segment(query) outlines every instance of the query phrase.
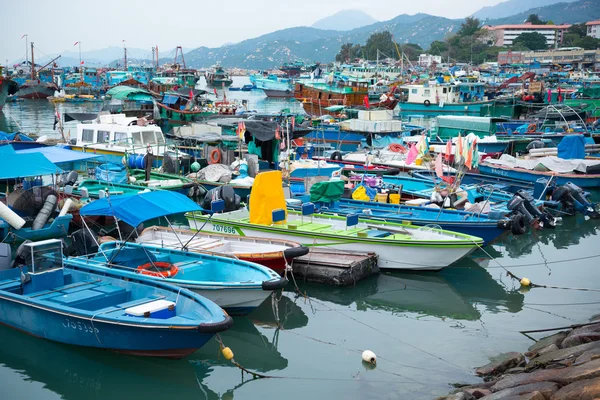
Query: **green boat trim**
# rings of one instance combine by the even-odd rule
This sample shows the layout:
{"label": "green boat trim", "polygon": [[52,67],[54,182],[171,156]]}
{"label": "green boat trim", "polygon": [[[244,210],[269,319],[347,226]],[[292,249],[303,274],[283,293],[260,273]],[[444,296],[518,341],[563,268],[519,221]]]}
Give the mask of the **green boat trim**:
{"label": "green boat trim", "polygon": [[[129,172],[129,176],[135,178],[136,181],[132,185],[146,188],[168,190],[176,190],[187,189],[191,187],[199,185],[198,183],[193,180],[186,177],[174,174],[162,173],[151,171],[150,176],[150,181],[146,181],[146,174],[145,170],[139,169],[131,169]],[[177,180],[181,182],[180,184],[148,186],[148,182],[153,181],[174,181]]]}
{"label": "green boat trim", "polygon": [[[332,225],[312,222],[308,216],[306,222],[280,224],[269,226],[249,223],[249,218],[235,219],[219,218],[223,214],[213,214],[210,223],[219,224],[230,229],[231,234],[235,231],[238,235],[245,236],[243,229],[246,228],[263,232],[276,232],[283,234],[306,237],[308,241],[305,245],[309,246],[327,246],[327,244],[316,244],[316,239],[327,240],[332,240],[338,243],[352,243],[358,240],[362,243],[369,244],[381,244],[397,246],[404,246],[430,248],[470,248],[474,245],[483,246],[483,239],[465,234],[436,229],[435,231],[456,237],[461,239],[448,241],[440,240],[415,240],[410,235],[399,232],[383,238],[376,238],[359,235],[363,231],[376,230],[378,226],[415,231],[421,228],[406,224],[367,219],[359,219],[359,223],[365,223],[376,228],[360,227],[352,228],[344,230],[332,229]],[[187,213],[186,217],[190,220],[205,222],[209,219],[209,215],[202,215]],[[346,221],[344,217],[320,214],[313,214],[314,217],[340,221]],[[300,213],[288,210],[289,215],[300,215]]]}

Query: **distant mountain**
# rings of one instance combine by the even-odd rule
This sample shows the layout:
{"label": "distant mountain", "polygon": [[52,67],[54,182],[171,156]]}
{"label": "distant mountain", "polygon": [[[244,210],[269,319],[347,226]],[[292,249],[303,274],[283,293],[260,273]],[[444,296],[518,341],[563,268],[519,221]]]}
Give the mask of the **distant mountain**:
{"label": "distant mountain", "polygon": [[319,20],[312,25],[313,28],[327,30],[347,31],[376,23],[378,21],[363,11],[357,10],[342,10],[332,15]]}
{"label": "distant mountain", "polygon": [[482,8],[473,14],[472,16],[482,20],[503,18],[518,14],[534,8],[537,8],[561,2],[572,2],[576,0],[508,0],[493,6],[487,6]]}
{"label": "distant mountain", "polygon": [[288,28],[232,45],[215,48],[201,47],[190,52],[185,55],[187,63],[195,68],[208,67],[218,62],[225,67],[239,67],[257,69],[278,67],[284,63],[299,59],[309,62],[317,61],[326,62],[333,61],[342,44],[349,42],[357,44],[364,44],[370,35],[375,32],[390,31],[398,43],[416,43],[426,47],[434,40],[441,40],[449,34],[456,31],[463,20],[454,20],[423,14],[415,15],[401,15],[391,20],[377,23],[348,31],[322,30],[309,27]]}
{"label": "distant mountain", "polygon": [[580,0],[575,2],[568,2],[558,3],[543,7],[534,8],[518,14],[509,17],[487,21],[485,22],[493,25],[523,23],[530,14],[536,14],[543,20],[550,20],[556,24],[570,24],[583,22],[600,19],[600,1],[596,0]]}

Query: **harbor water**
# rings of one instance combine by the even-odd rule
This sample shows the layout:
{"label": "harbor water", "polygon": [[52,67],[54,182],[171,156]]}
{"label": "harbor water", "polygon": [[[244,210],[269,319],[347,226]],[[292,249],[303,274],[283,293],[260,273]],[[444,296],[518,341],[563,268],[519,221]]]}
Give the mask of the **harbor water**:
{"label": "harbor water", "polygon": [[[307,399],[341,398],[346,399],[430,399],[450,392],[452,383],[473,383],[479,381],[472,368],[488,363],[489,358],[506,351],[525,351],[533,342],[518,331],[566,326],[586,321],[600,310],[600,248],[597,234],[600,222],[579,216],[566,218],[554,229],[539,230],[520,236],[503,236],[495,243],[442,271],[429,273],[385,272],[358,283],[354,287],[342,288],[298,282],[298,289],[291,283],[275,304],[269,300],[247,317],[236,317],[234,327],[221,335],[224,344],[233,350],[237,362],[249,369],[274,378],[252,379],[220,355],[218,343],[213,341],[184,360],[145,359],[53,343],[0,325],[0,386],[3,399],[128,399],[142,397],[146,400],[172,398],[207,399]],[[7,104],[0,116],[0,130],[13,131],[17,122],[25,133],[56,134],[52,129],[54,109],[48,101],[25,101]],[[273,102],[254,92],[231,92],[231,97],[249,96],[250,108],[272,111],[298,106],[293,100]],[[522,292],[518,282],[507,276],[506,269],[535,283],[571,289],[537,288]],[[366,367],[361,361],[361,352],[366,349],[376,352],[378,359],[376,368]],[[94,111],[100,106],[59,104],[60,109]],[[597,291],[582,291],[575,288],[589,288]]]}

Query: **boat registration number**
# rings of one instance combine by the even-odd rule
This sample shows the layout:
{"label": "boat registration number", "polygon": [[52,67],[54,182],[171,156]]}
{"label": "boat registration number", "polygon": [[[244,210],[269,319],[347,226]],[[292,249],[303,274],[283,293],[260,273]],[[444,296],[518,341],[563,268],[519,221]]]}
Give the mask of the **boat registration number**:
{"label": "boat registration number", "polygon": [[72,321],[66,318],[65,319],[62,324],[64,328],[70,328],[74,330],[78,330],[87,333],[93,333],[98,334],[99,330],[96,328],[83,322],[76,321]]}
{"label": "boat registration number", "polygon": [[491,173],[497,175],[508,177],[508,172],[501,169],[491,169]]}
{"label": "boat registration number", "polygon": [[212,224],[213,231],[215,231],[220,233],[231,234],[237,234],[236,230],[234,227],[219,225]]}

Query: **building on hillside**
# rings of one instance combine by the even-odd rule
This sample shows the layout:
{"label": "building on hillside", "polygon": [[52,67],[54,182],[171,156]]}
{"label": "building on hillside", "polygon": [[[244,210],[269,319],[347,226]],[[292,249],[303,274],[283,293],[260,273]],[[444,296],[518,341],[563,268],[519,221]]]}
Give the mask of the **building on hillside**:
{"label": "building on hillside", "polygon": [[418,65],[422,67],[431,67],[434,63],[438,65],[442,63],[442,57],[428,54],[420,54],[419,56]]}
{"label": "building on hillside", "polygon": [[543,66],[547,66],[562,67],[570,65],[575,69],[584,69],[591,68],[596,70],[600,70],[600,50],[588,50],[578,47],[568,47],[551,50],[528,51],[520,52],[500,52],[498,55],[498,61],[499,65],[523,64],[528,65],[538,63]]}
{"label": "building on hillside", "polygon": [[523,24],[488,26],[482,27],[494,33],[495,39],[494,45],[500,47],[507,46],[511,46],[516,38],[523,33],[531,33],[536,32],[546,37],[546,42],[549,47],[555,47],[562,43],[564,32],[571,26],[567,24],[559,25],[534,25],[530,23]]}
{"label": "building on hillside", "polygon": [[594,20],[596,21],[591,21],[586,23],[587,31],[587,36],[594,37],[592,38],[600,39],[600,20]]}

